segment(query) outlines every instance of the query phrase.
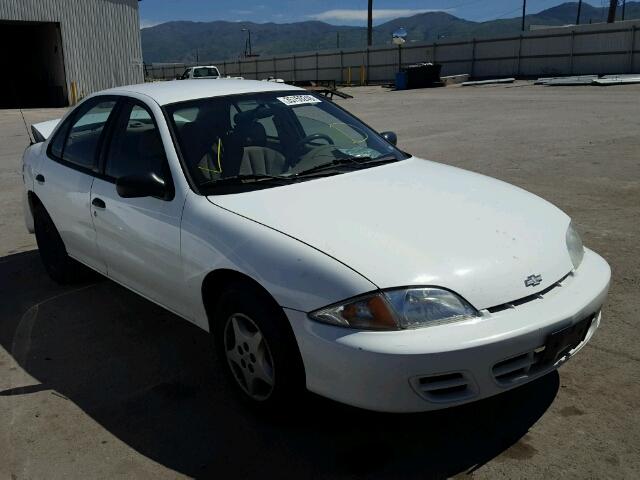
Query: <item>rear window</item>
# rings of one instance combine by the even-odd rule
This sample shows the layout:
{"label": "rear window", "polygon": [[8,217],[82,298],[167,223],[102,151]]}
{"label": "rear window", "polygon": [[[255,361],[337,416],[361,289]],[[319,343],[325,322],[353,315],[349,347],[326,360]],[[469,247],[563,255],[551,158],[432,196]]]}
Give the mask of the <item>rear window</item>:
{"label": "rear window", "polygon": [[194,77],[197,78],[208,77],[212,77],[219,76],[219,71],[214,67],[200,67],[194,69]]}

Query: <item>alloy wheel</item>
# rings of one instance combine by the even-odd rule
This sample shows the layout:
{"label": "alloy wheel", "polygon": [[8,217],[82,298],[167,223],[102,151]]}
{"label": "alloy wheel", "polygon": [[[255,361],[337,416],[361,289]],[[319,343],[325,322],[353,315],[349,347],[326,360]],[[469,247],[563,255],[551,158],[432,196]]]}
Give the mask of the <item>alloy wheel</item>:
{"label": "alloy wheel", "polygon": [[235,313],[227,319],[224,331],[224,343],[226,358],[230,368],[236,381],[243,391],[254,400],[263,401],[269,398],[275,385],[275,373],[273,359],[267,342],[262,332],[255,322],[245,315],[240,313]]}

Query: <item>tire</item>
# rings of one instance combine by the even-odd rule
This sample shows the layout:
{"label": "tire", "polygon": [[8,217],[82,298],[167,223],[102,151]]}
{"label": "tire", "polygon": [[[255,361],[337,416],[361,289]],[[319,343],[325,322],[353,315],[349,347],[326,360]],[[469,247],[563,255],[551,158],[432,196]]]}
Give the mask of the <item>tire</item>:
{"label": "tire", "polygon": [[41,259],[44,267],[51,279],[60,284],[70,284],[84,282],[96,278],[97,274],[93,271],[75,260],[68,255],[62,239],[53,221],[42,205],[36,204],[33,210],[35,235]]}
{"label": "tire", "polygon": [[273,412],[280,412],[295,407],[304,395],[305,389],[304,367],[293,333],[284,312],[267,294],[248,282],[234,282],[221,294],[215,307],[212,333],[214,346],[219,361],[222,365],[229,381],[243,402],[257,409]]}

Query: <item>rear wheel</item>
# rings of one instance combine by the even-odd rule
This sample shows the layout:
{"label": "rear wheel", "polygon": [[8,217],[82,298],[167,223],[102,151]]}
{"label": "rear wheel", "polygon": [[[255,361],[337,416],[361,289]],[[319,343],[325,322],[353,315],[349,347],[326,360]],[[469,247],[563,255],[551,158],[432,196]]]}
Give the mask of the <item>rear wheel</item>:
{"label": "rear wheel", "polygon": [[43,206],[38,204],[34,206],[34,226],[36,239],[41,259],[47,273],[56,282],[62,284],[67,284],[86,281],[97,276],[93,271],[76,261],[68,255],[61,237],[55,225]]}
{"label": "rear wheel", "polygon": [[215,310],[213,331],[215,348],[219,359],[223,364],[228,377],[234,388],[246,402],[258,408],[270,410],[280,410],[284,407],[294,406],[304,392],[304,371],[298,347],[288,322],[281,308],[261,290],[247,282],[236,282],[228,287],[221,295]]}

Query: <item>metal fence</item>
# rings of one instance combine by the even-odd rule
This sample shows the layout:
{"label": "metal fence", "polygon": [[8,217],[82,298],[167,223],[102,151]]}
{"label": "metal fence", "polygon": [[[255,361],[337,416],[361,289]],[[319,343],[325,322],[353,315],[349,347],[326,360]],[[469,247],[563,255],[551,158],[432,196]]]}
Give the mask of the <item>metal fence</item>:
{"label": "metal fence", "polygon": [[[392,46],[347,50],[336,50],[201,63],[217,65],[223,75],[236,76],[252,79],[281,78],[287,81],[333,81],[343,84],[383,83],[393,81],[396,72],[403,66],[420,62],[432,62],[442,64],[442,75],[469,74],[477,79],[486,77],[633,73],[640,68],[640,37],[638,20],[611,24],[584,25],[531,31],[517,36],[472,39],[461,41],[447,40],[431,43],[409,43],[400,48]],[[183,72],[185,67],[191,65],[176,64],[172,65],[145,65],[147,79],[170,79]]]}

